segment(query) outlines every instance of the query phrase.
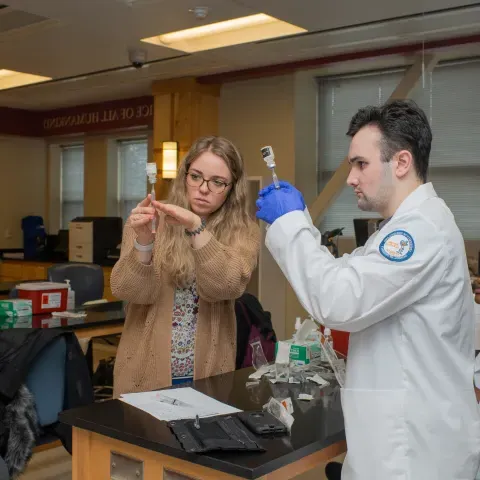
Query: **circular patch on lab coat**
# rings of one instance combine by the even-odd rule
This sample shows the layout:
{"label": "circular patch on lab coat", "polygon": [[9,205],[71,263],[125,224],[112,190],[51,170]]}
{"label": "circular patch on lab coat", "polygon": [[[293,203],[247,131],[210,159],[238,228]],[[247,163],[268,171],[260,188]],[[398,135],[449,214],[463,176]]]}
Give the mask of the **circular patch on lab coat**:
{"label": "circular patch on lab coat", "polygon": [[379,248],[381,254],[390,261],[400,262],[408,260],[413,255],[415,248],[414,240],[410,234],[402,230],[397,230],[388,234],[382,241]]}

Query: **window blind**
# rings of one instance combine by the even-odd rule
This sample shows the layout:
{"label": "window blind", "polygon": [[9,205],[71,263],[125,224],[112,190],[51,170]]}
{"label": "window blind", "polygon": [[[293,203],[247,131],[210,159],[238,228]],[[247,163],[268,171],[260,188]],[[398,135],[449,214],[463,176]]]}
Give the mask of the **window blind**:
{"label": "window blind", "polygon": [[61,221],[61,229],[68,229],[69,223],[77,216],[83,216],[84,208],[84,149],[83,145],[77,145],[73,146],[67,146],[61,147],[61,210],[62,214]]}
{"label": "window blind", "polygon": [[[430,159],[429,179],[433,184],[439,196],[443,198],[454,214],[458,225],[465,239],[480,239],[480,216],[475,211],[480,202],[480,153],[480,106],[476,100],[480,91],[480,61],[441,64],[419,81],[412,97],[424,110],[431,123],[433,134],[433,141]],[[350,140],[345,134],[351,118],[358,109],[367,105],[378,105],[385,102],[403,77],[405,70],[373,72],[363,75],[323,78],[319,79],[319,101],[318,190],[322,189],[330,176],[347,154]],[[345,226],[344,235],[354,237],[353,218],[379,217],[371,212],[363,212],[358,209],[356,199],[350,187],[345,187],[327,212],[320,226],[323,231]]]}
{"label": "window blind", "polygon": [[119,170],[120,181],[119,190],[119,208],[120,214],[125,222],[131,211],[140,201],[144,199],[147,193],[147,184],[146,167],[148,155],[148,142],[146,138],[141,139],[118,141],[118,148]]}

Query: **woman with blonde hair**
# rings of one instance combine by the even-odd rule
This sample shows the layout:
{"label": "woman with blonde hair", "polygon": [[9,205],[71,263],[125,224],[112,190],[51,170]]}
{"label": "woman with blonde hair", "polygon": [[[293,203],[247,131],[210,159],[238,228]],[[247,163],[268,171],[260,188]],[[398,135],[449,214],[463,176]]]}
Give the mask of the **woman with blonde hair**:
{"label": "woman with blonde hair", "polygon": [[[260,243],[258,226],[250,215],[247,200],[247,181],[242,158],[235,146],[225,138],[212,136],[198,139],[191,148],[179,168],[166,203],[152,202],[149,196],[134,208],[124,228],[121,255],[112,272],[111,279],[112,293],[118,298],[128,302],[126,320],[117,354],[114,375],[114,397],[124,393],[157,389],[191,379],[203,378],[234,370],[236,351],[236,326],[234,300],[242,295],[256,265]],[[152,221],[156,217],[157,231],[152,232]]]}

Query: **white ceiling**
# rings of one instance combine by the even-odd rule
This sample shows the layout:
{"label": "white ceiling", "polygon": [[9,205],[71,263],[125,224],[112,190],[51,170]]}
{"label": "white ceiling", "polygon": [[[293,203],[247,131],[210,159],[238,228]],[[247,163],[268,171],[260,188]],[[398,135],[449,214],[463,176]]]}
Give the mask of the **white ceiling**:
{"label": "white ceiling", "polygon": [[[378,48],[476,34],[480,33],[480,3],[466,0],[404,0],[400,2],[386,2],[382,0],[339,0],[333,1],[305,0],[25,0],[3,1],[10,7],[0,10],[0,68],[54,77],[54,82],[15,89],[0,92],[0,105],[32,109],[45,109],[150,94],[152,80],[192,75],[197,76]],[[191,54],[139,42],[141,38],[260,12],[265,13],[307,29],[310,33],[300,36],[248,44]],[[128,48],[146,49],[148,65],[138,71],[129,65]],[[480,54],[480,43],[443,51],[444,56],[467,56]],[[198,21],[188,10],[199,5],[209,7],[210,12],[206,20]],[[12,28],[21,16],[20,12],[25,12],[23,19],[34,24]]]}

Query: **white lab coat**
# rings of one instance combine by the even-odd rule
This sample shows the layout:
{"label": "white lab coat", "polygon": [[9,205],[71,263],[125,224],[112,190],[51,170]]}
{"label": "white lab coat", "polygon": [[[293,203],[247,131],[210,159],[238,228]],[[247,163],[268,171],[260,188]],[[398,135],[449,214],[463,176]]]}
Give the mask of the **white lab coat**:
{"label": "white lab coat", "polygon": [[[474,383],[476,387],[480,389],[480,354],[476,356],[475,365],[475,370]],[[480,480],[480,468],[477,473],[476,480]],[[478,321],[477,323],[477,329],[478,327]],[[478,340],[478,336],[477,338],[476,342]]]}
{"label": "white lab coat", "polygon": [[389,221],[369,239],[366,245],[336,260],[326,248],[320,245],[320,233],[313,226],[308,212],[294,211],[279,218],[268,229],[266,244],[294,289],[301,303],[310,314],[330,328],[351,332],[345,386],[341,391],[348,451],[342,474],[342,480],[474,480],[480,460],[480,420],[473,388],[474,364],[474,324],[473,301],[463,239],[447,206],[436,194],[430,183],[419,187],[407,197]]}
{"label": "white lab coat", "polygon": [[477,388],[480,389],[480,354],[478,355],[477,356],[475,362],[475,368],[474,383]]}

